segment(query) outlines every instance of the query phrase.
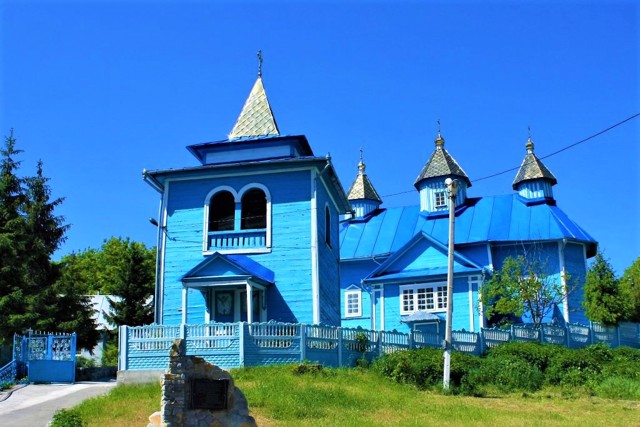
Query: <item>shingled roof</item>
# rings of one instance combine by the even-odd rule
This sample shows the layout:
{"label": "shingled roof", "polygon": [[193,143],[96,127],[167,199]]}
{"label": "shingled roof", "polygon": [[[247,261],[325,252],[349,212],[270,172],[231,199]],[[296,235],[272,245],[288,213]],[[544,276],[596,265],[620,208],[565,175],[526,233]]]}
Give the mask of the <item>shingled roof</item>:
{"label": "shingled roof", "polygon": [[467,188],[471,186],[471,183],[468,177],[464,171],[453,158],[444,148],[444,139],[439,133],[435,141],[436,148],[430,158],[415,181],[414,185],[417,189],[420,182],[426,179],[430,178],[450,176],[457,176],[463,178],[467,184]]}
{"label": "shingled roof", "polygon": [[248,137],[269,136],[279,135],[279,131],[268,100],[264,88],[261,76],[259,75],[230,134],[228,135],[229,139]]}
{"label": "shingled roof", "polygon": [[365,172],[366,167],[362,159],[362,153],[358,168],[358,174],[350,188],[348,195],[348,200],[357,200],[364,199],[373,200],[381,203],[382,201],[372,184]]}
{"label": "shingled roof", "polygon": [[553,185],[557,184],[557,180],[551,172],[537,157],[534,153],[534,144],[530,137],[526,144],[527,153],[513,182],[512,186],[514,190],[517,190],[518,184],[524,181],[538,179],[546,179]]}

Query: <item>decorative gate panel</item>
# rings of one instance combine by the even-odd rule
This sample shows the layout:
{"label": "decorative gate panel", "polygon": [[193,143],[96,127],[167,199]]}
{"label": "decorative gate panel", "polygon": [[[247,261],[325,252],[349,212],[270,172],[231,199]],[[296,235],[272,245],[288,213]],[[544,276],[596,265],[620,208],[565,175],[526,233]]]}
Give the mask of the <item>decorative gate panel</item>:
{"label": "decorative gate panel", "polygon": [[31,333],[27,336],[22,337],[20,349],[20,359],[26,365],[28,378],[30,382],[64,382],[71,383],[75,382],[75,372],[76,334]]}

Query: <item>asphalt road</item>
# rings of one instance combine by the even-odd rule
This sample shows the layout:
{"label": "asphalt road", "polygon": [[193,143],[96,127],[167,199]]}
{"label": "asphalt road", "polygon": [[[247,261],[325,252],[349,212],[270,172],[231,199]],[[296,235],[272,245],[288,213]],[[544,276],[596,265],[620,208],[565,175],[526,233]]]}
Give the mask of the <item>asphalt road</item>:
{"label": "asphalt road", "polygon": [[106,393],[116,384],[115,380],[107,382],[81,382],[74,384],[30,384],[13,392],[7,399],[0,402],[0,427],[46,427],[55,412],[59,409],[72,407],[86,399]]}

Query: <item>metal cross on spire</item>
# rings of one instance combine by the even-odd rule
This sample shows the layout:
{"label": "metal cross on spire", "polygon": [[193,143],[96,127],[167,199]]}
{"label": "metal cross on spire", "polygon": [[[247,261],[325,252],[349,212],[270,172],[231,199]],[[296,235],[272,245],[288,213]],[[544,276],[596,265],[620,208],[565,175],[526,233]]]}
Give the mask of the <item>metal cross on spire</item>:
{"label": "metal cross on spire", "polygon": [[262,75],[262,64],[263,62],[262,53],[260,49],[257,53],[258,61],[258,77],[261,77]]}

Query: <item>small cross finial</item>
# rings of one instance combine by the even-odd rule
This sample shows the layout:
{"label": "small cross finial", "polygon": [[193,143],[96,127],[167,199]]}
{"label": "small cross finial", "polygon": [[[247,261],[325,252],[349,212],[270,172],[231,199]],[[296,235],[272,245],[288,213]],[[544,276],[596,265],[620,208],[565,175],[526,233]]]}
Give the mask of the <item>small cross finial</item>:
{"label": "small cross finial", "polygon": [[260,49],[257,53],[258,61],[258,77],[261,77],[262,75],[262,64],[263,62],[262,53]]}
{"label": "small cross finial", "polygon": [[363,149],[364,148],[360,147],[360,162],[364,161],[363,160]]}
{"label": "small cross finial", "polygon": [[532,127],[528,126],[528,139],[531,139],[531,128]]}
{"label": "small cross finial", "polygon": [[437,126],[438,132],[438,136],[440,136],[441,132],[440,118],[439,120],[438,118],[437,122],[438,128]]}
{"label": "small cross finial", "polygon": [[363,160],[363,149],[364,148],[360,147],[360,161],[358,165],[358,169],[361,174],[364,173],[365,167]]}

